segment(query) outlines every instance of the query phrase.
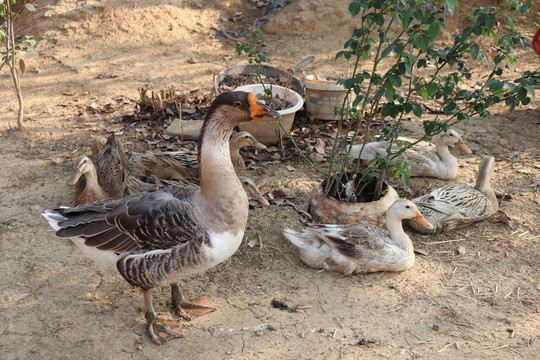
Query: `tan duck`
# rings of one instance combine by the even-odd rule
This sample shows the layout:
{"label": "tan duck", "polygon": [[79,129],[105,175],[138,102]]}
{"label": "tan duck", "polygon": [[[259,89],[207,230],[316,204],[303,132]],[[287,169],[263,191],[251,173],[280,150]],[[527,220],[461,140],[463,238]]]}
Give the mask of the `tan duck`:
{"label": "tan duck", "polygon": [[114,134],[111,134],[102,149],[94,156],[92,160],[86,156],[81,156],[76,159],[74,163],[74,170],[72,175],[68,182],[69,186],[77,184],[74,206],[107,199],[116,199],[122,197],[127,186],[128,172],[125,158],[125,154],[116,139]]}
{"label": "tan duck", "polygon": [[[469,155],[472,151],[465,145],[460,136],[456,131],[451,129],[447,132],[442,132],[434,136],[432,141],[435,146],[435,151],[431,150],[426,150],[426,145],[422,146],[424,150],[409,149],[405,153],[407,157],[411,162],[411,176],[417,177],[422,176],[431,177],[448,180],[455,178],[458,172],[458,160],[449,152],[449,146],[453,145]],[[382,141],[380,142],[372,142],[366,144],[362,153],[361,159],[368,162],[378,156],[387,156],[387,149],[389,145],[389,141]],[[361,145],[353,145],[351,152],[352,158],[358,158],[361,147]],[[417,141],[404,138],[403,140],[412,142]]]}
{"label": "tan duck", "polygon": [[476,181],[476,185],[474,187],[464,184],[450,184],[434,190],[427,194],[414,199],[413,201],[429,222],[433,225],[434,229],[428,230],[424,229],[411,222],[409,225],[415,230],[424,233],[433,234],[453,230],[458,227],[485,219],[495,214],[498,209],[498,202],[495,194],[490,185],[490,180],[493,169],[494,159],[492,156],[484,156],[479,168]]}
{"label": "tan duck", "polygon": [[[197,184],[199,183],[199,169],[197,161],[197,150],[182,149],[172,152],[164,152],[154,153],[148,152],[144,154],[134,154],[137,159],[145,171],[145,174],[149,177],[153,175],[162,180],[187,181]],[[233,134],[230,140],[230,156],[236,172],[239,176],[246,176],[246,167],[243,159],[239,152],[241,148],[248,146],[260,149],[266,149],[265,145],[259,142],[248,132],[244,131]]]}
{"label": "tan duck", "polygon": [[299,248],[300,257],[305,264],[311,267],[341,272],[346,274],[375,272],[380,271],[403,271],[409,268],[414,264],[415,258],[412,241],[403,230],[402,219],[410,219],[428,228],[432,228],[431,224],[426,220],[411,201],[403,199],[397,199],[389,208],[386,215],[386,230],[373,225],[358,225],[354,224],[338,225],[314,225],[299,232],[288,229],[284,230],[284,235],[295,245]]}
{"label": "tan duck", "polygon": [[[147,181],[143,181],[142,179],[135,177],[130,177],[127,186],[128,192],[132,195],[137,193],[154,190],[156,187],[168,185],[197,186],[195,184],[185,181],[180,181],[161,180],[154,176]],[[247,195],[249,200],[254,200],[265,206],[269,205],[268,200],[263,195],[255,183],[251,178],[244,176],[239,176],[239,179]]]}
{"label": "tan duck", "polygon": [[134,286],[140,287],[143,293],[148,334],[155,343],[160,344],[172,338],[183,337],[181,333],[159,323],[154,310],[151,294],[157,286],[171,285],[172,305],[177,315],[185,319],[190,319],[181,306],[209,307],[194,305],[184,301],[178,282],[187,276],[202,272],[217,265],[232,256],[242,242],[248,215],[248,199],[231,161],[228,140],[237,124],[267,118],[280,118],[279,114],[258,101],[253,93],[236,91],[223,93],[216,97],[209,109],[201,131],[199,142],[200,187],[190,186],[167,186],[115,200],[106,200],[77,207],[48,210],[43,214],[58,237],[71,239],[87,256],[118,273]]}

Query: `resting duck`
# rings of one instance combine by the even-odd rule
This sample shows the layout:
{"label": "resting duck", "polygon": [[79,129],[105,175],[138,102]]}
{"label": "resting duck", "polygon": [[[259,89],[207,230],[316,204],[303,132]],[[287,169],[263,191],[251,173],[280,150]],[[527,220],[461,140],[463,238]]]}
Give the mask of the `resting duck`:
{"label": "resting duck", "polygon": [[157,286],[172,285],[172,305],[177,315],[185,319],[191,319],[181,307],[194,305],[184,301],[178,282],[186,276],[202,272],[217,265],[232,256],[242,241],[248,214],[248,200],[231,162],[229,151],[229,139],[235,126],[241,123],[266,118],[280,118],[279,114],[257,100],[253,93],[236,91],[219,94],[211,105],[201,131],[198,156],[201,174],[200,187],[190,186],[167,186],[151,191],[128,196],[118,200],[107,200],[76,207],[48,210],[43,214],[59,238],[70,238],[87,256],[119,273],[132,285],[141,288],[143,293],[148,334],[155,343],[160,344],[172,338],[183,337],[180,332],[173,330],[159,322],[153,309],[152,294]]}
{"label": "resting duck", "polygon": [[[172,152],[147,153],[143,154],[135,154],[136,158],[144,169],[147,176],[153,175],[162,180],[184,181],[188,181],[199,184],[199,167],[197,161],[197,150],[180,149],[180,150]],[[248,146],[260,149],[266,149],[265,145],[259,142],[248,132],[244,131],[234,134],[230,140],[230,156],[236,172],[239,176],[246,176],[246,167],[243,159],[239,152],[241,148]]]}
{"label": "resting duck", "polygon": [[354,224],[338,225],[314,225],[299,232],[288,229],[284,230],[284,235],[295,245],[299,248],[300,256],[303,262],[310,267],[342,272],[346,274],[375,272],[380,271],[403,271],[409,268],[414,264],[415,258],[412,241],[403,230],[402,219],[410,219],[428,228],[432,228],[431,224],[424,218],[415,205],[410,200],[398,199],[388,209],[386,217],[386,231],[373,225],[358,225]]}
{"label": "resting duck", "polygon": [[[413,149],[408,150],[404,153],[411,162],[411,176],[419,177],[420,176],[432,177],[447,180],[457,177],[458,165],[457,159],[450,153],[448,146],[454,145],[469,155],[472,151],[464,144],[460,136],[456,131],[451,129],[447,132],[442,132],[434,136],[432,141],[435,146],[435,151],[431,150],[418,151]],[[382,141],[380,142],[372,142],[366,144],[362,153],[361,159],[368,162],[378,156],[387,156],[387,149],[389,145],[389,141]],[[352,158],[358,158],[360,150],[362,145],[353,145],[351,152]],[[405,139],[405,141],[409,141],[413,142],[414,140]]]}
{"label": "resting duck", "polygon": [[457,227],[465,225],[485,219],[495,214],[498,209],[498,202],[495,194],[490,185],[490,180],[493,168],[494,160],[493,156],[484,156],[479,168],[476,181],[476,185],[474,187],[464,184],[450,184],[434,190],[427,194],[414,199],[413,201],[424,215],[429,222],[433,225],[433,229],[427,230],[422,228],[411,222],[409,224],[413,229],[419,232],[433,234],[453,230]]}
{"label": "resting duck", "polygon": [[[186,181],[179,181],[161,180],[153,175],[148,182],[136,177],[130,177],[127,186],[128,191],[131,195],[146,191],[150,191],[160,186],[169,185],[198,186],[194,184]],[[244,176],[238,176],[243,188],[247,195],[249,200],[254,200],[265,206],[269,206],[269,203],[260,191],[256,184],[251,178]]]}
{"label": "resting duck", "polygon": [[81,156],[76,159],[74,163],[74,170],[72,175],[68,182],[69,186],[77,184],[74,206],[107,199],[117,199],[123,196],[127,185],[128,171],[125,158],[125,154],[116,139],[114,133],[109,136],[106,143],[103,147],[93,158],[93,160],[86,156]]}

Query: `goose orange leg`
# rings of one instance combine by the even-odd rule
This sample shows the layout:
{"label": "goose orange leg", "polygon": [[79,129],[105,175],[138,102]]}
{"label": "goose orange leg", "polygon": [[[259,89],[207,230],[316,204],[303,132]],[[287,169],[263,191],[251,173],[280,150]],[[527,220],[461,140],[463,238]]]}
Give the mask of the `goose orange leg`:
{"label": "goose orange leg", "polygon": [[[177,331],[173,330],[168,326],[159,322],[154,310],[152,301],[152,297],[153,289],[149,289],[147,290],[143,290],[143,294],[145,305],[145,318],[147,322],[147,330],[150,337],[154,343],[160,345],[166,342],[171,339],[184,337],[184,335]],[[155,328],[157,331],[157,336],[154,330]]]}
{"label": "goose orange leg", "polygon": [[[209,306],[209,301],[209,297],[202,297],[188,301],[184,301],[184,297],[182,292],[178,283],[171,285],[171,306],[174,311],[176,315],[185,320],[189,321],[195,318],[216,310],[216,308]],[[189,314],[184,310],[184,309],[188,310]],[[208,304],[204,304],[206,301]]]}

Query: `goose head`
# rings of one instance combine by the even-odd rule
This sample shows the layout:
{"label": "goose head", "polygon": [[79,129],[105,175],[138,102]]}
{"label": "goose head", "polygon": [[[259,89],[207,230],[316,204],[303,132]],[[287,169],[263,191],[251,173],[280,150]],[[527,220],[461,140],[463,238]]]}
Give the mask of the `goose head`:
{"label": "goose head", "polygon": [[433,229],[433,225],[427,221],[424,217],[420,212],[417,207],[412,201],[404,199],[398,199],[391,205],[387,212],[387,219],[399,219],[400,221],[405,219],[409,219],[416,222],[424,227],[428,229]]}
{"label": "goose head", "polygon": [[263,144],[256,140],[249,132],[245,131],[242,131],[235,133],[230,140],[231,144],[233,144],[238,148],[242,148],[248,146],[253,147],[259,149],[267,149],[266,145]]}
{"label": "goose head", "polygon": [[234,91],[232,92],[225,92],[218,95],[210,106],[203,128],[210,123],[216,123],[216,125],[229,129],[231,129],[242,123],[267,118],[281,118],[280,114],[258,100],[255,94],[242,91]]}
{"label": "goose head", "polygon": [[91,160],[86,156],[79,156],[74,163],[74,170],[71,177],[68,181],[68,185],[73,185],[78,182],[80,177],[84,174],[90,173],[95,170],[95,166]]}
{"label": "goose head", "polygon": [[453,145],[457,147],[465,153],[468,154],[473,153],[462,140],[461,136],[455,131],[456,130],[451,129],[447,132],[442,132],[433,137],[433,144],[441,146],[448,146]]}

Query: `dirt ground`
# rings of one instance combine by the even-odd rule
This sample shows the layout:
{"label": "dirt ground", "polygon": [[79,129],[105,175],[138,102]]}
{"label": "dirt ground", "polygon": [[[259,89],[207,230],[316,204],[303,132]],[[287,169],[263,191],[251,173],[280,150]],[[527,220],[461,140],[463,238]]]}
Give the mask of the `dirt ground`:
{"label": "dirt ground", "polygon": [[[142,294],[119,277],[103,272],[68,242],[57,239],[40,213],[44,210],[72,204],[75,190],[66,184],[74,157],[88,153],[93,137],[116,131],[128,150],[143,151],[155,145],[138,124],[121,123],[122,115],[132,114],[139,88],[146,85],[193,94],[211,94],[213,76],[224,68],[246,61],[234,54],[235,40],[230,36],[215,35],[216,30],[246,31],[262,12],[254,1],[243,0],[177,1],[146,1],[44,0],[36,3],[37,12],[23,17],[23,32],[38,37],[38,48],[26,57],[28,71],[22,79],[26,108],[25,132],[14,132],[17,105],[6,69],[0,75],[0,246],[0,358],[5,359],[325,359],[456,359],[531,359],[540,356],[540,186],[533,181],[540,178],[540,111],[529,105],[510,114],[501,106],[492,118],[478,119],[456,126],[473,152],[470,156],[454,151],[460,162],[459,182],[472,183],[482,154],[492,154],[496,159],[492,187],[512,197],[503,201],[500,209],[521,226],[513,229],[493,219],[440,236],[410,236],[421,253],[414,267],[404,272],[348,276],[310,269],[300,262],[295,248],[280,235],[284,227],[301,228],[301,216],[289,205],[252,208],[244,243],[230,260],[205,273],[182,282],[186,296],[211,295],[218,310],[182,326],[185,337],[158,347],[145,335]],[[297,0],[272,16],[262,30],[272,64],[286,69],[311,54],[316,57],[305,73],[347,73],[349,64],[332,60],[354,27],[342,0]],[[288,160],[257,162],[248,171],[251,178],[268,183],[263,191],[281,190],[295,193],[290,202],[301,205],[320,178],[309,166],[288,156]],[[529,16],[516,17],[518,29],[531,38],[540,13],[538,1]],[[540,64],[531,49],[520,49],[516,70],[535,69]],[[411,195],[400,189],[403,196],[416,195],[446,183],[438,180],[413,179]],[[167,317],[168,287],[155,291],[156,311]],[[405,124],[405,136],[419,135],[422,123],[412,120]],[[281,310],[270,306],[274,298],[297,310]],[[238,12],[243,12],[244,19],[224,21]]]}

